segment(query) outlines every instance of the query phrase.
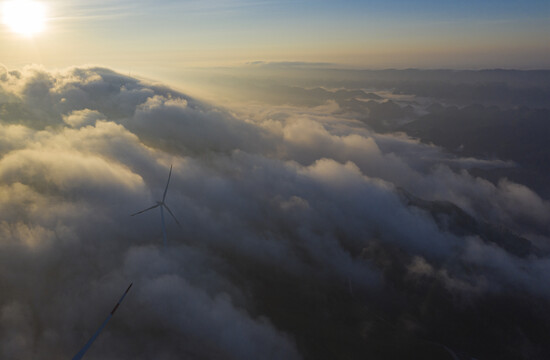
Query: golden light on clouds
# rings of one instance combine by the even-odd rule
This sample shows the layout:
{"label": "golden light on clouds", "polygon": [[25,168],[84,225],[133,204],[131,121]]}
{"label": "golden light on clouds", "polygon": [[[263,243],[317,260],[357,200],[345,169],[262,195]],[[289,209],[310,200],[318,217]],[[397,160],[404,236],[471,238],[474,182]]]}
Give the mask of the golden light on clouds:
{"label": "golden light on clouds", "polygon": [[2,4],[2,23],[6,25],[10,30],[18,34],[29,37],[41,32],[44,30],[46,21],[46,8],[44,4],[40,2],[27,0],[19,0],[15,1],[7,1]]}

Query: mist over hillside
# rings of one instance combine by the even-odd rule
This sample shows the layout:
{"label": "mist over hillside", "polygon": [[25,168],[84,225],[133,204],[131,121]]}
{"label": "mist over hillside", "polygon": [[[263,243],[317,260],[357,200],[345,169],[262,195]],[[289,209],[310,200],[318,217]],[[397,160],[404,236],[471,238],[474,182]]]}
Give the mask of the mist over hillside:
{"label": "mist over hillside", "polygon": [[284,63],[255,62],[242,67],[212,69],[187,73],[190,83],[203,90],[201,94],[210,99],[208,93],[225,100],[227,106],[232,107],[235,102],[247,104],[254,103],[281,106],[315,107],[334,102],[338,107],[338,114],[360,120],[370,129],[379,133],[393,133],[402,132],[425,143],[440,146],[447,152],[463,157],[514,162],[515,166],[493,169],[472,168],[474,174],[496,183],[504,177],[527,186],[546,199],[550,197],[549,147],[546,140],[550,132],[550,76],[549,70],[430,70],[408,69],[369,70],[339,69],[334,64]]}
{"label": "mist over hillside", "polygon": [[[66,359],[74,355],[100,324],[119,294],[132,281],[134,286],[108,327],[87,354],[87,359],[545,359],[550,357],[547,335],[550,329],[550,288],[546,277],[550,269],[549,145],[550,71],[430,71],[408,70],[367,71],[335,69],[331,64],[257,63],[238,68],[202,70],[189,75],[189,88],[207,100],[103,68],[72,68],[55,72],[32,66],[16,70],[0,69],[0,311],[0,359]],[[167,199],[182,228],[167,218],[168,246],[163,249],[159,214],[153,212],[129,217],[161,197],[171,164],[173,171]]]}

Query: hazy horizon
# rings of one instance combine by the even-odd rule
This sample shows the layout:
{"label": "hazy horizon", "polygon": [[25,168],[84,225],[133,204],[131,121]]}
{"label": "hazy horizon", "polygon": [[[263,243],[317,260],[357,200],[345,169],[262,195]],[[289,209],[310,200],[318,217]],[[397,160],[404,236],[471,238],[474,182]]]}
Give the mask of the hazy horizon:
{"label": "hazy horizon", "polygon": [[412,2],[400,0],[363,2],[347,0],[336,3],[328,1],[189,1],[81,1],[68,2],[44,0],[46,20],[41,31],[30,36],[15,34],[5,25],[0,27],[3,63],[10,68],[35,63],[57,68],[85,64],[96,64],[140,73],[151,65],[170,67],[175,73],[180,67],[193,66],[236,65],[251,61],[288,61],[325,62],[367,68],[521,68],[550,68],[550,46],[546,38],[550,31],[550,5],[544,0],[519,1],[515,0],[456,3],[426,0]]}

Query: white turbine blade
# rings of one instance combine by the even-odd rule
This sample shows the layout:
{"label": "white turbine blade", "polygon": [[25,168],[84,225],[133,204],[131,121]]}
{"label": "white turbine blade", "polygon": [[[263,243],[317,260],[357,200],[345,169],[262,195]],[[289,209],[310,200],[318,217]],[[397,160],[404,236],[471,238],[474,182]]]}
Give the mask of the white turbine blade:
{"label": "white turbine blade", "polygon": [[154,205],[148,208],[143,210],[130,215],[130,216],[134,216],[150,210],[155,208],[161,205],[159,204],[155,204],[157,205]]}
{"label": "white turbine blade", "polygon": [[88,350],[96,339],[106,326],[109,321],[114,314],[129,291],[133,284],[131,283],[124,293],[111,312],[92,336],[89,340],[84,346],[71,360],[80,360]]}
{"label": "white turbine blade", "polygon": [[163,206],[167,209],[170,214],[174,219],[179,226],[181,227],[181,225],[175,216],[170,209],[166,204],[167,203],[163,203]]}
{"label": "white turbine blade", "polygon": [[168,188],[171,176],[172,169],[172,165],[171,165],[168,179],[164,192],[162,200],[163,203],[165,200]]}

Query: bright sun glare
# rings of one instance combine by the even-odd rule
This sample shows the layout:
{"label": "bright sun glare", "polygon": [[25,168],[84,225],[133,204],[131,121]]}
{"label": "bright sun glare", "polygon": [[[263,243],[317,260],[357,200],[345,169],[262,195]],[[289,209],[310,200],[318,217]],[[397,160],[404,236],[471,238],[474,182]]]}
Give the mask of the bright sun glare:
{"label": "bright sun glare", "polygon": [[2,10],[2,22],[10,28],[14,32],[26,36],[31,36],[44,30],[46,18],[46,10],[44,5],[40,2],[27,0],[16,0],[14,1],[7,1],[3,3]]}

